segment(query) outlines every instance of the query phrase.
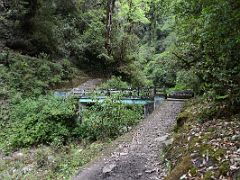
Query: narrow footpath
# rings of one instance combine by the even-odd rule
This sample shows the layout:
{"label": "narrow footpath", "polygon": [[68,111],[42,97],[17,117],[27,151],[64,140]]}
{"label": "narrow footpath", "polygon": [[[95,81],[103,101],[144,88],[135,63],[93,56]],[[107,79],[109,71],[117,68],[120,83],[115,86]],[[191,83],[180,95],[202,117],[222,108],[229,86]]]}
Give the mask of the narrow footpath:
{"label": "narrow footpath", "polygon": [[87,167],[79,172],[73,179],[76,180],[162,180],[166,174],[166,170],[165,166],[161,162],[160,153],[164,146],[170,142],[169,134],[173,127],[175,123],[176,118],[182,107],[183,103],[182,101],[176,101],[172,100],[170,101],[166,101],[156,110],[147,118],[140,123],[130,134],[130,140],[120,142],[117,148],[112,152],[110,156],[106,156],[97,161],[92,163]]}
{"label": "narrow footpath", "polygon": [[94,90],[98,85],[102,83],[103,80],[99,78],[95,78],[97,79],[91,79],[83,83],[77,87],[76,86],[77,89],[86,90]]}

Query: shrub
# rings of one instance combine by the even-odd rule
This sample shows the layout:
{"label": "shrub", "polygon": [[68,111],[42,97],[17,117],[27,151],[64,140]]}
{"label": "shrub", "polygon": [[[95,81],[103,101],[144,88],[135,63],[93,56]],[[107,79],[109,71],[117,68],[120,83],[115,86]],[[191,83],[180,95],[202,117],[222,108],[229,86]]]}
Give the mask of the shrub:
{"label": "shrub", "polygon": [[61,63],[56,63],[51,60],[46,54],[42,54],[37,58],[32,58],[28,56],[24,56],[19,54],[10,54],[11,64],[8,70],[2,75],[0,75],[0,79],[4,79],[5,86],[8,86],[11,90],[21,92],[25,96],[38,96],[47,92],[47,90],[62,82],[63,81],[71,79],[73,72],[69,61],[65,60]]}
{"label": "shrub", "polygon": [[195,73],[191,70],[189,71],[183,70],[178,72],[177,71],[176,86],[178,87],[182,87],[182,89],[191,89],[195,91],[195,92],[199,92],[200,90],[199,83],[200,83],[198,78]]}
{"label": "shrub", "polygon": [[76,107],[74,101],[70,99],[68,100],[59,99],[52,96],[48,96],[44,97],[40,97],[36,99],[30,99],[21,100],[20,103],[16,104],[11,107],[12,110],[10,118],[11,118],[11,123],[9,128],[2,135],[1,140],[8,136],[8,140],[7,145],[12,148],[22,147],[31,145],[55,143],[63,143],[71,137],[71,133],[74,128],[76,124],[75,120],[76,118]]}
{"label": "shrub", "polygon": [[92,140],[92,141],[105,138],[114,138],[128,131],[129,127],[135,125],[141,117],[142,112],[141,107],[132,107],[124,105],[118,101],[119,97],[111,97],[102,102],[97,104],[88,109],[84,113],[84,118],[83,123],[78,126],[75,131],[75,135],[82,137],[84,139]]}
{"label": "shrub", "polygon": [[2,66],[0,66],[0,100],[2,99],[6,99],[4,98],[8,97],[8,88],[5,81],[6,81],[7,75],[8,75],[7,70],[8,69]]}
{"label": "shrub", "polygon": [[176,83],[176,72],[177,68],[176,63],[174,59],[171,54],[167,51],[160,54],[155,54],[157,55],[153,56],[153,60],[148,63],[145,69],[147,69],[144,71],[146,71],[148,78],[152,80],[154,85],[161,87],[173,87]]}
{"label": "shrub", "polygon": [[106,82],[102,84],[102,88],[111,89],[109,88],[122,89],[126,89],[130,87],[130,85],[126,82],[122,81],[122,78],[120,77],[112,76],[111,79],[110,79]]}

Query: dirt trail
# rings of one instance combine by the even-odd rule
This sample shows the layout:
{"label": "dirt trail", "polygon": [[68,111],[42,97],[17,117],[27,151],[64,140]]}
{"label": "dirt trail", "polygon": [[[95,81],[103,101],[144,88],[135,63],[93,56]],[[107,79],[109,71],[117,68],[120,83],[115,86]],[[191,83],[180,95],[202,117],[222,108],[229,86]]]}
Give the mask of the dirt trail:
{"label": "dirt trail", "polygon": [[77,180],[143,180],[160,180],[164,178],[166,171],[164,167],[160,161],[160,152],[163,148],[165,144],[169,142],[168,138],[170,130],[173,128],[177,114],[180,112],[183,102],[179,101],[165,101],[161,106],[161,107],[151,114],[148,118],[141,122],[139,126],[131,133],[130,141],[124,141],[119,143],[117,148],[113,151],[109,157],[105,157],[93,163],[86,168],[79,172],[77,176],[72,179]]}
{"label": "dirt trail", "polygon": [[91,90],[95,89],[98,85],[102,83],[103,80],[99,78],[95,79],[91,79],[89,80],[77,87],[77,89],[87,90]]}

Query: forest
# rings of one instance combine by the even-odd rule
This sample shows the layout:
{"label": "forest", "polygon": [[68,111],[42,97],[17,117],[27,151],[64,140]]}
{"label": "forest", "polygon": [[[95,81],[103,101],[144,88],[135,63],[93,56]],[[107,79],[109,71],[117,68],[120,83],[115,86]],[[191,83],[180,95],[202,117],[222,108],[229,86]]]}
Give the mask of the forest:
{"label": "forest", "polygon": [[[163,162],[166,173],[163,179],[231,179],[236,180],[240,179],[240,30],[240,1],[236,0],[50,0],[0,0],[0,158],[0,179],[72,179],[80,169],[100,155],[102,151],[120,137],[134,130],[143,119],[143,111],[141,106],[133,106],[120,103],[123,94],[114,95],[106,98],[103,102],[98,102],[82,112],[83,122],[79,122],[79,105],[75,98],[68,98],[64,99],[54,96],[54,91],[72,89],[89,80],[99,78],[104,82],[99,87],[113,89],[121,89],[153,87],[163,88],[166,94],[181,91],[189,90],[193,92],[195,97],[185,102],[181,111],[176,118],[171,134],[173,141],[159,150],[159,161]],[[148,178],[142,175],[142,179]]]}

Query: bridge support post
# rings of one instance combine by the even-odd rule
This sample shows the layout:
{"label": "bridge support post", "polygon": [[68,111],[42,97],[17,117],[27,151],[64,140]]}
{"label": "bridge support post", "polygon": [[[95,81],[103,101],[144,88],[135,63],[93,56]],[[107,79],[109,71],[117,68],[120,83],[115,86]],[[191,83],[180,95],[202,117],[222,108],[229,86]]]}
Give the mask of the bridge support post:
{"label": "bridge support post", "polygon": [[162,102],[162,100],[163,102],[165,98],[160,96],[155,96],[154,99],[154,109],[157,109],[159,106],[160,108],[160,106]]}
{"label": "bridge support post", "polygon": [[154,110],[154,103],[151,103],[144,105],[144,118],[148,117]]}

